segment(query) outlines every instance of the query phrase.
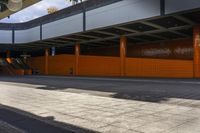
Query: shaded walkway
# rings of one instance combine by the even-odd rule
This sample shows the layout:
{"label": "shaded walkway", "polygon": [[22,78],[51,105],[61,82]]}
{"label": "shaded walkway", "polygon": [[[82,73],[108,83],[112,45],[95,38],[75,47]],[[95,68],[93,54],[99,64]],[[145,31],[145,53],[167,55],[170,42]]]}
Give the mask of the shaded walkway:
{"label": "shaded walkway", "polygon": [[[72,125],[65,123],[54,121],[54,116],[42,117],[37,116],[28,112],[23,111],[15,108],[2,105],[0,105],[0,121],[4,122],[4,129],[2,126],[3,133],[74,133],[78,131],[83,132],[90,132],[92,133],[93,131],[81,128],[77,126]],[[68,128],[68,130],[61,127],[61,125]],[[48,121],[50,121],[54,123],[54,125],[53,124],[49,124]],[[56,125],[60,125],[60,128],[59,126],[55,126]],[[0,131],[1,133],[1,129]]]}
{"label": "shaded walkway", "polygon": [[[103,96],[123,99],[127,99],[143,101],[154,102],[169,102],[168,100],[171,98],[179,98],[189,100],[200,100],[200,80],[196,79],[159,79],[153,78],[155,79],[127,78],[99,78],[77,77],[73,77],[39,76],[26,76],[24,77],[0,77],[0,82],[2,81],[11,83],[17,86],[28,87],[39,89],[48,90],[55,90],[67,92],[80,93],[84,93],[92,95]],[[199,106],[197,105],[185,105],[188,106]],[[176,100],[174,104],[178,104]],[[22,83],[24,84],[17,84]]]}

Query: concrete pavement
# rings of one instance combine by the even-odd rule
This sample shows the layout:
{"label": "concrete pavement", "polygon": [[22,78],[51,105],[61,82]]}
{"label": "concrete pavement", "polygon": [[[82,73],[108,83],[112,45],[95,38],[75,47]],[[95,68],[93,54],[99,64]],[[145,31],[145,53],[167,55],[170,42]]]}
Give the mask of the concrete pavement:
{"label": "concrete pavement", "polygon": [[174,79],[135,79],[121,80],[97,79],[93,80],[89,78],[78,78],[48,77],[32,77],[0,77],[0,101],[1,107],[25,116],[39,120],[45,123],[52,124],[67,131],[78,132],[97,132],[120,133],[200,133],[200,80]]}

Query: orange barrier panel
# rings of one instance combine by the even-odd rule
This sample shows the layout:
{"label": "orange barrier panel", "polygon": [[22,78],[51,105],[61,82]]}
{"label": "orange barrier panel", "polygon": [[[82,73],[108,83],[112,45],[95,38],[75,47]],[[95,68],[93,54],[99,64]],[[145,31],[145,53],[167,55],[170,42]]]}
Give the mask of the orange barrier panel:
{"label": "orange barrier panel", "polygon": [[14,70],[15,75],[18,75],[23,76],[24,74],[24,70],[22,69],[18,69]]}
{"label": "orange barrier panel", "polygon": [[44,74],[45,64],[45,57],[43,56],[39,57],[34,57],[27,59],[27,63],[30,67],[31,68],[35,70],[39,71],[39,74]]}
{"label": "orange barrier panel", "polygon": [[49,73],[48,71],[49,75],[73,75],[73,74],[75,70],[75,56],[73,55],[57,55],[55,56],[49,56],[49,69],[48,67]]}
{"label": "orange barrier panel", "polygon": [[120,76],[120,58],[118,57],[114,57],[96,56],[83,56],[81,55],[79,59],[79,75],[84,76]]}
{"label": "orange barrier panel", "polygon": [[153,77],[178,78],[192,78],[193,76],[193,61],[191,60],[175,60],[157,59],[152,59],[134,58],[126,58],[126,76],[139,77]]}
{"label": "orange barrier panel", "polygon": [[26,69],[25,71],[24,69],[24,74],[27,75],[32,75],[32,70],[30,69]]}
{"label": "orange barrier panel", "polygon": [[[191,60],[180,60],[158,59],[136,58],[126,58],[125,63],[126,61],[125,70],[125,76],[132,77],[162,77],[171,78],[169,77],[178,78],[192,78],[193,76],[193,61]],[[120,57],[116,57],[94,56],[85,56],[81,55],[79,58],[79,75],[82,76],[120,76]],[[51,57],[50,55],[49,60],[49,74],[52,75],[70,75],[74,72],[75,68],[75,56],[73,55],[58,55]],[[31,67],[31,68],[40,70],[44,75],[44,57],[35,57],[30,59],[29,58],[28,63]]]}

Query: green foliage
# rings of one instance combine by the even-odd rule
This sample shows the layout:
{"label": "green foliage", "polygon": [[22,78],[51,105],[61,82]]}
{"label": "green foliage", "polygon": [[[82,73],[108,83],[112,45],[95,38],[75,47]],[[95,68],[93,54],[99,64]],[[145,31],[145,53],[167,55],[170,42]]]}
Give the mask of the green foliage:
{"label": "green foliage", "polygon": [[0,3],[5,4],[9,3],[8,2],[8,0],[0,0]]}

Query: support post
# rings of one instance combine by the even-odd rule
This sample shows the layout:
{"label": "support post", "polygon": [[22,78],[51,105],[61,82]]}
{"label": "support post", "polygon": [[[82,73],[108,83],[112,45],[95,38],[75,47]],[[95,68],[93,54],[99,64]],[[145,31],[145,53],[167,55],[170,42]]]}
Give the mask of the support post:
{"label": "support post", "polygon": [[200,26],[195,26],[193,30],[193,44],[194,52],[193,56],[194,70],[194,78],[200,78]]}
{"label": "support post", "polygon": [[45,50],[45,72],[44,70],[46,76],[47,74],[48,76],[48,72],[49,58],[49,49],[47,47]]}
{"label": "support post", "polygon": [[79,74],[79,63],[80,49],[80,45],[78,42],[75,46],[75,75],[78,76]]}
{"label": "support post", "polygon": [[120,74],[121,76],[125,76],[125,64],[126,52],[127,38],[125,36],[121,36],[120,39]]}

